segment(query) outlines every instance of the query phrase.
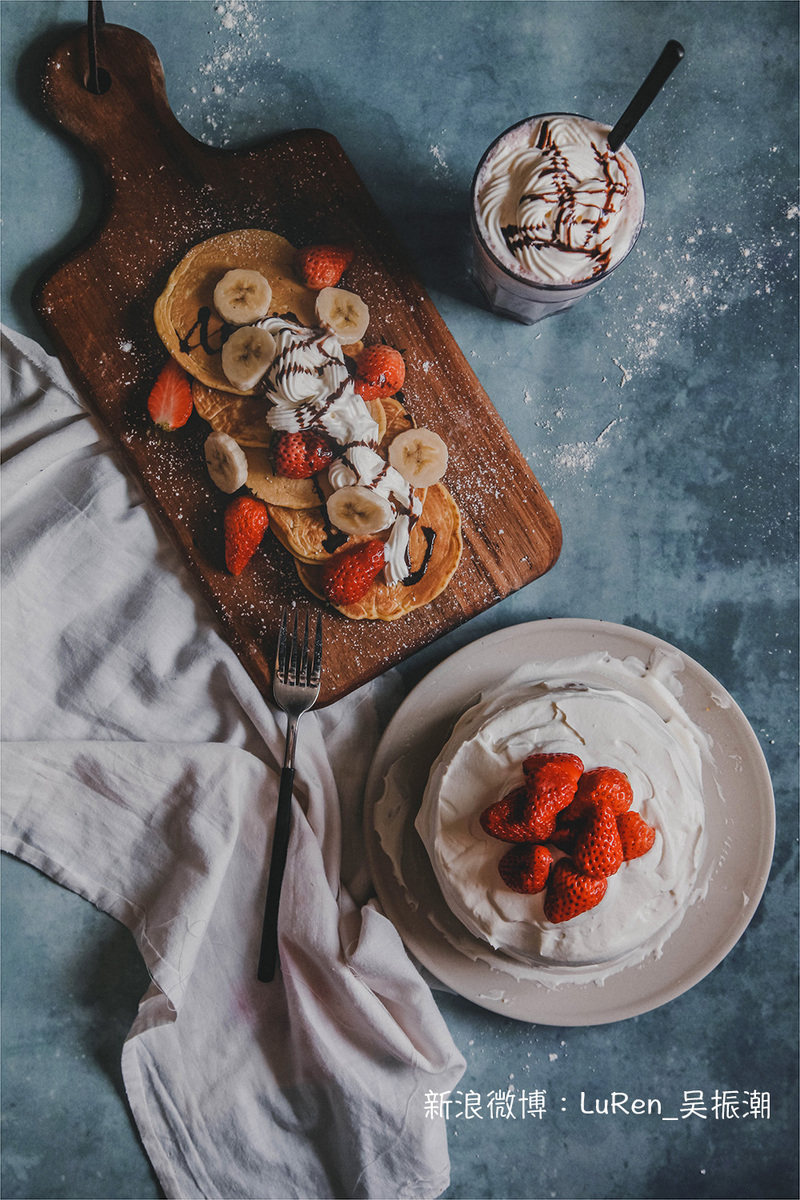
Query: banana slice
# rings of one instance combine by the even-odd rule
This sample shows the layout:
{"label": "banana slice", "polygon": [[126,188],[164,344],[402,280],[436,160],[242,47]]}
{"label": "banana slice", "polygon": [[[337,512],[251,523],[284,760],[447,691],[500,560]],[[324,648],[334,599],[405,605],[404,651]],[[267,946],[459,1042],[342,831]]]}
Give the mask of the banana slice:
{"label": "banana slice", "polygon": [[231,436],[222,432],[214,431],[207,438],[204,445],[204,450],[207,467],[212,481],[224,492],[231,494],[244,485],[248,476],[248,464],[245,452]]}
{"label": "banana slice", "polygon": [[221,353],[221,365],[227,380],[240,391],[248,391],[256,385],[268,368],[276,352],[276,344],[271,332],[258,326],[244,326],[235,330],[223,345]]}
{"label": "banana slice", "polygon": [[214,306],[222,319],[230,324],[241,325],[250,324],[265,317],[268,313],[272,295],[272,288],[268,281],[259,271],[237,268],[226,272],[215,286],[213,297]]}
{"label": "banana slice", "polygon": [[394,513],[391,505],[387,499],[365,486],[356,484],[335,490],[327,500],[327,512],[330,520],[334,525],[345,533],[367,535],[377,533],[387,528],[394,520]]}
{"label": "banana slice", "polygon": [[412,485],[419,488],[426,488],[438,482],[446,471],[448,460],[448,448],[442,438],[434,431],[423,427],[414,427],[398,434],[390,443],[388,453],[389,463]]}
{"label": "banana slice", "polygon": [[364,301],[357,294],[335,287],[326,287],[319,291],[316,302],[316,315],[319,322],[337,336],[344,346],[358,342],[363,336],[369,323],[369,310]]}

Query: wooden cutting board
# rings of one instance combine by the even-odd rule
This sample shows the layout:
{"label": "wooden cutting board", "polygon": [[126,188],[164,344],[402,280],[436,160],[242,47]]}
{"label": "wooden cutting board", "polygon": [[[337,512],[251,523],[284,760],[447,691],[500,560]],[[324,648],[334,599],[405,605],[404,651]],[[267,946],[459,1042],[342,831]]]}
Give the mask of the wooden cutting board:
{"label": "wooden cutting board", "polygon": [[407,353],[406,404],[419,422],[441,431],[450,448],[447,482],[462,514],[464,549],[461,565],[447,590],[433,603],[394,622],[350,621],[330,610],[325,620],[325,665],[321,704],[337,699],[546,572],[558,557],[562,535],[556,514],[336,139],[321,130],[302,130],[275,137],[256,149],[231,152],[192,139],[169,110],[162,68],[152,44],[130,29],[105,23],[98,32],[98,59],[111,80],[100,96],[87,90],[88,44],[85,30],[64,42],[47,60],[43,81],[45,104],[55,120],[98,156],[104,179],[104,208],[97,230],[46,277],[35,293],[35,308],[76,388],[90,403],[182,552],[192,574],[212,606],[226,637],[266,695],[282,605],[316,603],[299,584],[290,555],[270,536],[240,577],[227,575],[222,560],[221,518],[226,498],[208,488],[201,446],[208,428],[195,415],[184,429],[169,435],[156,430],[146,416],[146,397],[166,353],[152,322],[153,306],[175,264],[199,240],[237,228],[258,227],[279,233],[295,245],[326,241],[353,243],[358,255],[348,274],[348,286],[363,296],[371,312],[370,340],[385,339]]}

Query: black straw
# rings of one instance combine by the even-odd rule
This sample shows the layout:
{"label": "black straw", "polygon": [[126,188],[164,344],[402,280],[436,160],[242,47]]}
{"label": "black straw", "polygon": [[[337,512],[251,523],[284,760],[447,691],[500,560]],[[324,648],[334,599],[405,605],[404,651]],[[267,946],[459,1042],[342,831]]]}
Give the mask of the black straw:
{"label": "black straw", "polygon": [[649,107],[664,85],[669,76],[684,56],[684,48],[678,41],[670,40],[665,46],[655,64],[626,109],[615,124],[608,137],[608,143],[612,151],[616,152],[625,141],[635,126]]}
{"label": "black straw", "polygon": [[86,86],[89,91],[97,95],[102,94],[107,88],[107,73],[99,65],[97,53],[97,41],[98,31],[105,21],[102,0],[88,0],[87,27],[88,31],[88,52],[89,68]]}

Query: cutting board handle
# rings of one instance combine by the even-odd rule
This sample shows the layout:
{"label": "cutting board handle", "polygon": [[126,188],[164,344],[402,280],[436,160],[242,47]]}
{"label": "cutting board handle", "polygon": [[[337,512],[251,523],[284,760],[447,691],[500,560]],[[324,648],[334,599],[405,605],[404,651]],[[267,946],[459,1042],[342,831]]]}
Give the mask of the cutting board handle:
{"label": "cutting board handle", "polygon": [[145,172],[152,176],[163,164],[194,159],[205,148],[183,129],[172,112],[167,99],[163,69],[155,49],[145,37],[126,27],[106,23],[99,25],[96,34],[97,61],[104,81],[104,90],[97,94],[89,89],[89,40],[86,27],[61,44],[47,59],[43,75],[43,95],[46,108],[56,121],[98,155],[108,174],[112,176],[123,169],[127,175]]}

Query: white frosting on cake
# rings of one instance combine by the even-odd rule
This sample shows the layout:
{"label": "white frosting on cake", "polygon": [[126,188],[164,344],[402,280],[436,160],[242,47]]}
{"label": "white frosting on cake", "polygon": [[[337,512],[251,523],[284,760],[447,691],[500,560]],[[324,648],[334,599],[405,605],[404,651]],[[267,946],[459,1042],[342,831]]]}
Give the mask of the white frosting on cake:
{"label": "white frosting on cake", "polygon": [[[646,666],[637,659],[617,660],[603,653],[547,664],[528,664],[465,711],[432,767],[415,825],[448,908],[458,921],[433,921],[459,950],[521,977],[534,971],[556,985],[568,978],[601,981],[606,974],[658,952],[689,906],[703,893],[704,820],[703,767],[710,751],[706,737],[682,709],[677,674],[679,656],[657,651]],[[522,781],[522,761],[534,750],[578,754],[587,770],[600,766],[616,767],[627,774],[634,792],[633,808],[657,830],[655,845],[645,856],[625,863],[609,880],[606,895],[597,907],[561,924],[548,923],[543,912],[543,895],[524,896],[507,889],[496,868],[510,845],[486,835],[478,820],[482,811]],[[403,849],[384,841],[403,887]],[[388,812],[396,801],[396,777],[390,773],[382,802]]]}

